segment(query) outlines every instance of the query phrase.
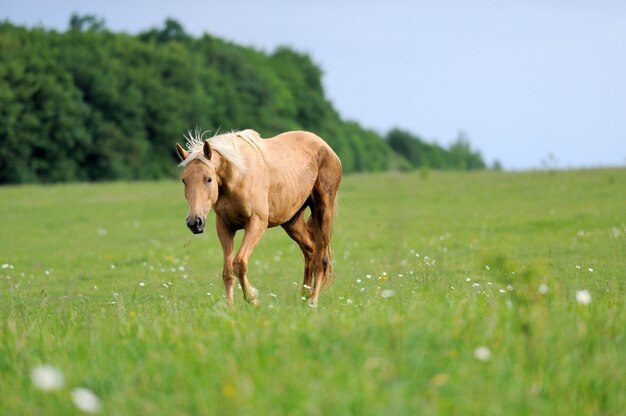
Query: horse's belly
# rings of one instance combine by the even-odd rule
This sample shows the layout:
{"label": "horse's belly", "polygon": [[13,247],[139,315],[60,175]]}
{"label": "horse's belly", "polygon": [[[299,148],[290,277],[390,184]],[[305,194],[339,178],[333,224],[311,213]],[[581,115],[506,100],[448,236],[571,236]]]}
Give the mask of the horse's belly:
{"label": "horse's belly", "polygon": [[307,199],[310,195],[314,181],[306,181],[302,183],[291,185],[274,186],[270,189],[269,200],[269,213],[268,218],[269,226],[272,227],[283,224],[290,220],[302,207],[306,203]]}
{"label": "horse's belly", "polygon": [[269,226],[275,226],[283,224],[291,219],[304,205],[311,194],[318,172],[318,160],[317,153],[324,142],[310,133],[298,132],[293,132],[280,135],[273,139],[268,139],[266,143],[270,159],[267,164],[270,174],[270,178],[268,199],[269,205]]}

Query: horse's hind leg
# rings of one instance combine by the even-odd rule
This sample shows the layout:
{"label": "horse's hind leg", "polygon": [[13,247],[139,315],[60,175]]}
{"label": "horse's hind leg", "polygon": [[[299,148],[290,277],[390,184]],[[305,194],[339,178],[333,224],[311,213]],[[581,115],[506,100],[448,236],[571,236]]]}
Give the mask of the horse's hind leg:
{"label": "horse's hind leg", "polygon": [[291,220],[284,224],[282,226],[290,237],[299,245],[304,257],[304,271],[302,291],[301,290],[302,296],[310,297],[312,293],[313,257],[315,249],[313,234],[304,219],[306,204]]}

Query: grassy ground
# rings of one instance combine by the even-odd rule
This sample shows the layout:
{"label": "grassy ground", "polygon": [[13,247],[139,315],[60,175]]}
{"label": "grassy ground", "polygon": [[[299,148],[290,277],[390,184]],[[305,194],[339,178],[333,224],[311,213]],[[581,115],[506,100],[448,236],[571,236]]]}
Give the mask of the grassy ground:
{"label": "grassy ground", "polygon": [[[503,415],[550,414],[618,414],[626,410],[626,314],[624,309],[626,266],[626,169],[564,172],[445,174],[385,174],[348,176],[342,184],[334,238],[335,284],[323,293],[318,309],[311,309],[299,297],[302,263],[298,248],[280,229],[269,230],[251,258],[250,281],[261,293],[261,306],[254,308],[244,304],[239,292],[233,309],[225,306],[221,278],[221,252],[214,230],[195,237],[185,227],[186,208],[181,184],[173,182],[0,188],[0,414],[79,414],[70,397],[73,387],[85,387],[98,396],[104,414],[408,415],[449,414]],[[51,392],[37,389],[31,379],[31,370],[42,364],[54,366],[64,374],[64,386]],[[578,303],[577,292],[587,290],[592,302]]]}

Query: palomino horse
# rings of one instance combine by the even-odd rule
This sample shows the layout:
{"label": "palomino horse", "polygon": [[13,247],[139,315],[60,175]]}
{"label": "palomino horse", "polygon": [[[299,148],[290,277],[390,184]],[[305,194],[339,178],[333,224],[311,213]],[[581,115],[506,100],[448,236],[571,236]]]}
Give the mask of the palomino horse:
{"label": "palomino horse", "polygon": [[[328,144],[315,134],[301,131],[288,132],[263,140],[255,131],[247,130],[219,135],[205,141],[197,128],[194,135],[189,131],[186,151],[177,143],[176,148],[185,169],[182,176],[189,209],[186,221],[192,233],[202,233],[211,207],[216,213],[216,229],[223,251],[223,279],[228,303],[232,305],[234,284],[236,275],[243,290],[244,299],[250,303],[256,303],[257,292],[249,283],[247,276],[249,257],[267,228],[280,225],[299,246],[304,256],[304,274],[302,291],[312,306],[316,306],[321,287],[332,278],[332,269],[330,245],[332,221],[335,201],[341,179],[342,169],[340,160]],[[239,251],[234,255],[234,239],[236,231],[241,229],[245,232]],[[307,206],[312,213],[305,222],[305,211]]]}

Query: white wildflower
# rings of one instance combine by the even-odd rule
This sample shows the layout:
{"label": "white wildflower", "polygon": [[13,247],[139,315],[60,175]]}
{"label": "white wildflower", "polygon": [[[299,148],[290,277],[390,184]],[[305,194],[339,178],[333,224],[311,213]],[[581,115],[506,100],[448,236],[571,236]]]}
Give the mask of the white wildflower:
{"label": "white wildflower", "polygon": [[44,391],[48,391],[60,389],[64,384],[64,377],[60,370],[54,367],[47,365],[44,365],[33,368],[31,372],[31,381],[37,388]]}
{"label": "white wildflower", "polygon": [[74,388],[71,393],[72,400],[77,408],[84,412],[89,413],[98,413],[101,409],[101,403],[99,398],[91,391],[85,388],[82,388]]}
{"label": "white wildflower", "polygon": [[547,285],[545,284],[541,284],[538,289],[539,293],[543,295],[546,295],[548,293],[549,289]]}
{"label": "white wildflower", "polygon": [[592,299],[591,294],[586,290],[580,290],[578,291],[577,291],[575,296],[578,303],[582,305],[586,305],[590,303],[591,303]]}
{"label": "white wildflower", "polygon": [[382,297],[385,298],[390,298],[394,296],[395,296],[395,291],[391,289],[387,289],[382,292]]}
{"label": "white wildflower", "polygon": [[480,361],[481,361],[485,362],[490,360],[491,358],[491,352],[488,348],[484,346],[480,346],[474,350],[474,358]]}

